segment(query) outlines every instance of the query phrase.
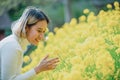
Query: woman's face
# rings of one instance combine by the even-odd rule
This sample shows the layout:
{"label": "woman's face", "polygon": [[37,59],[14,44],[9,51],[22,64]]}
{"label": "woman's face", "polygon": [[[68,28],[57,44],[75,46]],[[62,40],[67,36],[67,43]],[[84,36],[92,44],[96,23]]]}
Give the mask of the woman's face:
{"label": "woman's face", "polygon": [[30,43],[34,45],[38,45],[39,41],[44,39],[44,34],[48,25],[46,21],[47,20],[43,20],[38,22],[37,23],[29,28],[30,27],[26,27],[26,33],[27,39]]}

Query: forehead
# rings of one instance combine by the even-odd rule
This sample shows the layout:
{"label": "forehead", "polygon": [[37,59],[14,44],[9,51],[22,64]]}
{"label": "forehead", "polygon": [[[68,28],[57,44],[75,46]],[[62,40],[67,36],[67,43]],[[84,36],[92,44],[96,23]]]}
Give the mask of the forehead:
{"label": "forehead", "polygon": [[46,21],[47,20],[43,20],[36,23],[36,28],[41,29],[46,29],[48,25]]}

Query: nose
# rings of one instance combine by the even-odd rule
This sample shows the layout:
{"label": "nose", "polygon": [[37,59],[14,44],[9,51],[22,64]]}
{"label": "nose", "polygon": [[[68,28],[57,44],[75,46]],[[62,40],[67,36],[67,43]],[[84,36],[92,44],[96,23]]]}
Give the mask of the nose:
{"label": "nose", "polygon": [[44,33],[41,33],[39,36],[40,41],[41,40],[44,40]]}

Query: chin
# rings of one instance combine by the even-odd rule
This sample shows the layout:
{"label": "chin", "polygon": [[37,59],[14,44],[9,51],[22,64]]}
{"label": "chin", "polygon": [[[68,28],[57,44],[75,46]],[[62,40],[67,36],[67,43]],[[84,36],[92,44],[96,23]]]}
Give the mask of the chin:
{"label": "chin", "polygon": [[32,45],[37,46],[39,44],[37,43],[31,43]]}
{"label": "chin", "polygon": [[37,44],[39,43],[35,41],[31,41],[30,43],[35,46],[39,45]]}

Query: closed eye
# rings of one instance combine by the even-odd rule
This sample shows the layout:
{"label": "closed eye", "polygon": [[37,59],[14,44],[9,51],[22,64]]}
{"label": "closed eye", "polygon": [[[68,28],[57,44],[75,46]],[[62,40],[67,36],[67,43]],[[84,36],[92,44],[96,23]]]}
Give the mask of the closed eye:
{"label": "closed eye", "polygon": [[39,32],[43,32],[41,30],[37,30]]}
{"label": "closed eye", "polygon": [[46,29],[45,30],[41,28],[37,29],[37,31],[41,33],[41,32],[44,33],[45,33]]}
{"label": "closed eye", "polygon": [[45,31],[42,32],[45,33]]}
{"label": "closed eye", "polygon": [[41,32],[45,33],[45,31],[38,30],[39,33],[43,33]]}

